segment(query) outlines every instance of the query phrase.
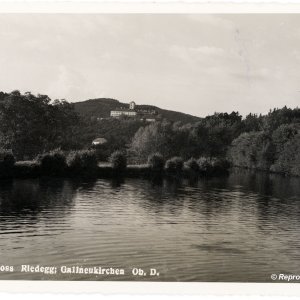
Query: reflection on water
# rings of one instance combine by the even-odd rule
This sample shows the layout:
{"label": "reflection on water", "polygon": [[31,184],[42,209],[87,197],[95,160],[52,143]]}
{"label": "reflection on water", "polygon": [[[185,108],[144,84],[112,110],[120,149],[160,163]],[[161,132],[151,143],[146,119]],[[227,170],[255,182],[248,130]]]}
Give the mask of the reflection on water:
{"label": "reflection on water", "polygon": [[[58,275],[29,274],[17,272],[11,273],[0,273],[0,279],[46,279],[69,280],[145,280],[180,281],[256,281],[269,282],[271,273],[289,273],[298,274],[300,269],[300,241],[299,237],[300,213],[300,179],[238,170],[234,170],[229,177],[205,179],[190,181],[185,180],[153,182],[135,179],[126,179],[122,181],[99,180],[92,182],[79,182],[57,179],[16,180],[0,182],[0,264],[19,266],[23,264],[57,266],[66,265],[116,267],[127,269],[125,276],[77,275],[56,274]],[[148,268],[158,268],[161,277],[135,278],[130,274],[131,267]]]}

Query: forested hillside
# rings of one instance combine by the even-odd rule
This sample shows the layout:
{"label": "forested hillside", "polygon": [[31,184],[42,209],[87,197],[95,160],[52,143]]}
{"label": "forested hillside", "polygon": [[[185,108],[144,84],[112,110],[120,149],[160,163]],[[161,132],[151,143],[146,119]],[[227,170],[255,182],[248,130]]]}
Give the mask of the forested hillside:
{"label": "forested hillside", "polygon": [[[100,98],[98,99],[93,99],[81,102],[74,103],[75,110],[81,115],[88,118],[108,118],[110,115],[110,111],[122,107],[129,107],[128,103],[123,103],[118,101],[118,100],[106,98]],[[136,109],[147,110],[156,110],[161,119],[166,119],[173,122],[180,121],[183,123],[192,123],[197,121],[201,118],[187,114],[179,112],[162,109],[155,106],[147,105],[136,105]]]}

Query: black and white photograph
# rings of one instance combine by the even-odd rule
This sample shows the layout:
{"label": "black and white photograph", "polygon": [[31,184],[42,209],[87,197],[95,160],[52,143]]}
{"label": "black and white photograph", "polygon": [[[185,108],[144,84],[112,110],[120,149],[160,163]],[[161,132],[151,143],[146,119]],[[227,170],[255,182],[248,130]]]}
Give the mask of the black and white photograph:
{"label": "black and white photograph", "polygon": [[0,280],[176,282],[251,283],[300,283],[300,14],[281,14],[163,13],[42,13],[0,13]]}

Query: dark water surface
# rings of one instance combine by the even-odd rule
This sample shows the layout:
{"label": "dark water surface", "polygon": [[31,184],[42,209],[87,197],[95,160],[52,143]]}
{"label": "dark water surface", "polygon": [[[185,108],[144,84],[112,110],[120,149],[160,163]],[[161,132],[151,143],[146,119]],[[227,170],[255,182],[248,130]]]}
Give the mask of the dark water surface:
{"label": "dark water surface", "polygon": [[[0,181],[0,265],[13,265],[15,272],[0,272],[0,279],[42,279],[65,280],[151,280],[174,281],[244,281],[269,282],[271,273],[300,274],[300,179],[234,170],[228,178],[202,179],[196,182],[169,182],[165,181],[161,184],[154,184],[147,180],[125,179],[123,183],[100,179],[94,182],[77,182],[59,179],[40,179]],[[95,266],[125,268],[125,276],[115,276],[72,274],[45,275],[40,273],[20,273],[21,264],[49,266]],[[142,268],[147,272],[147,276],[141,277],[131,275],[132,267]],[[156,268],[161,276],[148,276],[148,268]]]}

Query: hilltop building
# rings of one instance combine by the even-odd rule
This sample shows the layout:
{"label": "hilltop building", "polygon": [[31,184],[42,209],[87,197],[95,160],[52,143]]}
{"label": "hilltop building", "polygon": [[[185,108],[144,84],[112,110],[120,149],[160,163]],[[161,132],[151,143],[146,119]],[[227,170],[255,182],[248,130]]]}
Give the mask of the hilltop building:
{"label": "hilltop building", "polygon": [[134,110],[136,105],[134,101],[131,101],[129,104],[129,108],[130,110]]}
{"label": "hilltop building", "polygon": [[136,107],[136,103],[133,101],[131,101],[128,108],[122,107],[119,108],[110,112],[110,116],[116,118],[120,117],[121,116],[125,116],[134,118],[144,120],[148,122],[152,122],[156,121],[157,111],[155,110],[147,110],[137,109]]}
{"label": "hilltop building", "polygon": [[104,138],[97,138],[92,141],[92,145],[96,146],[106,144],[107,142],[108,141]]}

